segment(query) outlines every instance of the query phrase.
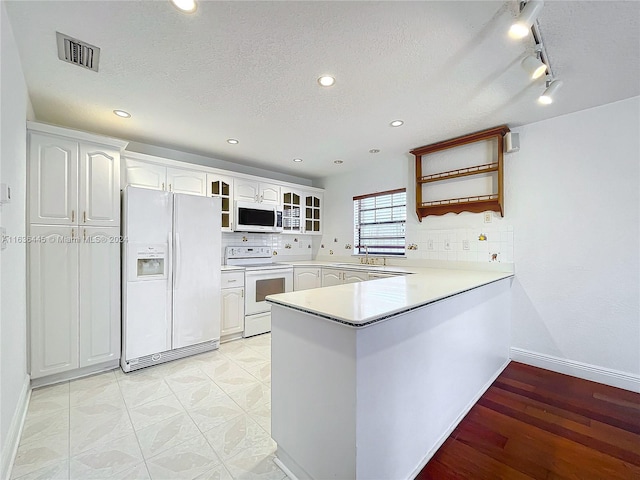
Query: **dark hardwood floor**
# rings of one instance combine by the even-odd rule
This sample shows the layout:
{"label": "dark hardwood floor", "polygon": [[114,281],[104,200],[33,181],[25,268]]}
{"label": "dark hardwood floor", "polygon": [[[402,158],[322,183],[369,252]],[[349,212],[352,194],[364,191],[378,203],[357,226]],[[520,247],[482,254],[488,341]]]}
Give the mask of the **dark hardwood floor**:
{"label": "dark hardwood floor", "polygon": [[640,394],[583,380],[514,362],[512,361],[452,433],[416,479],[492,479],[572,479],[623,480],[640,479]]}

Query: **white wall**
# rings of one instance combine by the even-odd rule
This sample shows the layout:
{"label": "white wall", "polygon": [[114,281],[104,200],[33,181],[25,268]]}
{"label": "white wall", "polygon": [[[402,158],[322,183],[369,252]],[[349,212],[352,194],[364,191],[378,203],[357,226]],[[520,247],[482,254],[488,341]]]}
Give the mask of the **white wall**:
{"label": "white wall", "polygon": [[514,227],[516,275],[513,290],[513,347],[606,368],[640,375],[640,260],[639,256],[640,198],[640,96],[622,101],[529,125],[521,129],[521,151],[510,160],[507,175],[507,204]]}
{"label": "white wall", "polygon": [[[8,248],[0,253],[0,447],[3,463],[10,457],[15,441],[16,427],[24,407],[24,388],[28,381],[26,361],[27,357],[26,336],[26,250],[24,244],[9,243]],[[0,207],[0,224],[6,228],[7,235],[13,237],[24,236],[26,231],[25,203],[26,199],[26,117],[33,114],[12,31],[3,2],[0,8],[1,24],[1,84],[0,181],[11,186],[11,203]],[[7,465],[0,465],[0,477],[6,474]]]}
{"label": "white wall", "polygon": [[[493,213],[491,223],[486,225],[482,214],[465,213],[426,218],[419,224],[413,208],[415,193],[413,156],[393,159],[382,157],[372,162],[366,172],[355,172],[327,177],[318,182],[325,188],[325,213],[331,222],[326,222],[319,255],[324,258],[332,248],[335,256],[351,254],[344,246],[353,243],[352,196],[403,187],[408,191],[407,244],[415,243],[419,249],[407,252],[407,261],[452,260],[452,266],[462,260],[487,262],[486,253],[492,249],[508,253],[501,261],[514,262],[516,273],[513,289],[513,347],[570,362],[579,362],[599,370],[610,369],[637,377],[640,373],[640,262],[639,257],[640,191],[640,97],[615,103],[521,127],[521,152],[505,156],[505,218]],[[452,251],[437,251],[444,235],[455,238]],[[470,240],[475,252],[462,252],[462,236]],[[489,242],[477,242],[476,234],[481,231],[487,234]],[[427,239],[435,239],[433,251],[426,250]],[[567,372],[586,377],[585,368]]]}

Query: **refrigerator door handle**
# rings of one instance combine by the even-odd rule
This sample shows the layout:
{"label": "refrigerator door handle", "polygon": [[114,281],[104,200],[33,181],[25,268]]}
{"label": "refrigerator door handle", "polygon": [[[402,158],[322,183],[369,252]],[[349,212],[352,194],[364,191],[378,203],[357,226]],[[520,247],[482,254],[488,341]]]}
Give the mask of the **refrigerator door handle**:
{"label": "refrigerator door handle", "polygon": [[173,243],[172,234],[173,233],[169,232],[168,239],[168,253],[167,280],[168,278],[167,285],[167,290],[173,290]]}
{"label": "refrigerator door handle", "polygon": [[175,273],[174,280],[174,288],[178,288],[179,282],[180,255],[180,240],[179,233],[175,232],[175,256],[174,269]]}

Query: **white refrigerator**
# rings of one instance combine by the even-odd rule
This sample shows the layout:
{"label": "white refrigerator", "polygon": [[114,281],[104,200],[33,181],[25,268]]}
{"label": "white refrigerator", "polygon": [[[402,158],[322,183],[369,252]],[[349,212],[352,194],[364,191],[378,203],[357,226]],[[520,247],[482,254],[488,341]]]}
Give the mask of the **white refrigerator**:
{"label": "white refrigerator", "polygon": [[123,193],[123,293],[123,334],[121,365],[126,372],[159,363],[218,348],[220,339],[221,293],[221,198],[179,194],[128,186]]}

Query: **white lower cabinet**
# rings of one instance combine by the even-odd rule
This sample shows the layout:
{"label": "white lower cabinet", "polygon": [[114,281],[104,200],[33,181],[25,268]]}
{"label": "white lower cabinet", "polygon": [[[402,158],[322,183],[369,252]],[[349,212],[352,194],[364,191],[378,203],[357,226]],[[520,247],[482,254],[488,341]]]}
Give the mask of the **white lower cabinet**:
{"label": "white lower cabinet", "polygon": [[343,283],[342,277],[343,271],[339,269],[326,268],[322,268],[322,277],[321,286],[323,287],[328,286],[339,285]]}
{"label": "white lower cabinet", "polygon": [[363,271],[355,270],[349,270],[329,268],[322,268],[322,287],[335,285],[339,285],[347,283],[354,283],[369,280],[368,273]]}
{"label": "white lower cabinet", "polygon": [[119,227],[87,227],[31,225],[30,232],[33,241],[29,248],[31,377],[34,379],[110,362],[117,364],[120,354],[120,258]]}
{"label": "white lower cabinet", "polygon": [[294,267],[294,291],[318,288],[322,286],[321,267]]}
{"label": "white lower cabinet", "polygon": [[369,280],[369,273],[365,271],[350,270],[346,270],[343,274],[343,283],[355,283]]}
{"label": "white lower cabinet", "polygon": [[221,279],[222,286],[221,295],[221,341],[225,341],[242,337],[244,330],[245,304],[244,291],[244,272],[231,271],[233,272],[222,272]]}

